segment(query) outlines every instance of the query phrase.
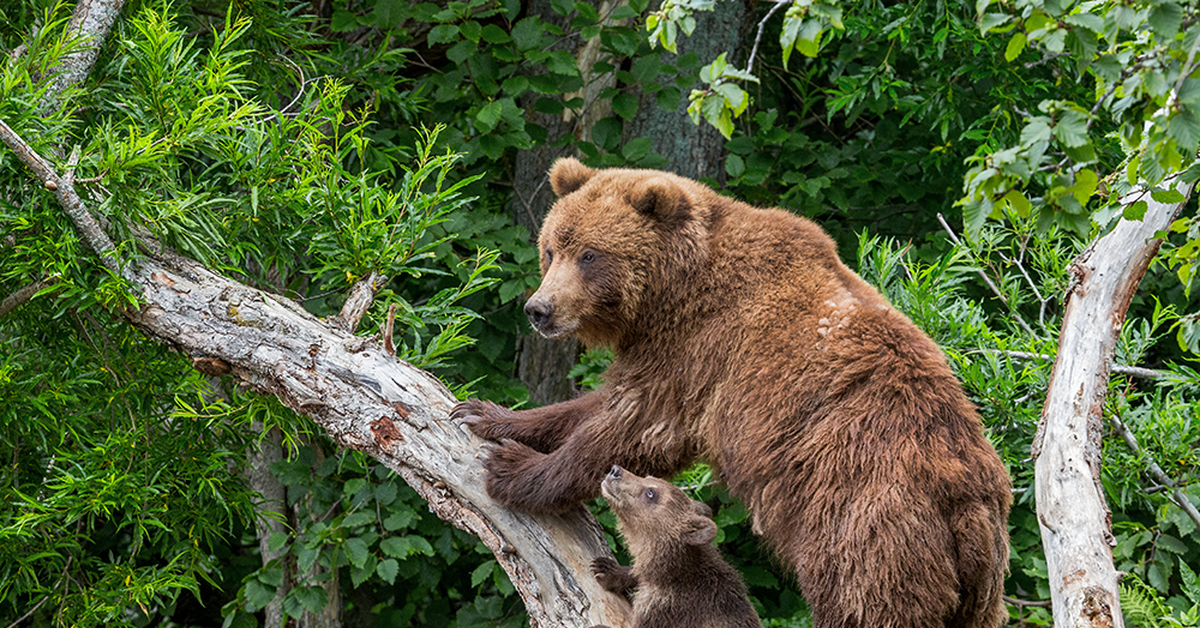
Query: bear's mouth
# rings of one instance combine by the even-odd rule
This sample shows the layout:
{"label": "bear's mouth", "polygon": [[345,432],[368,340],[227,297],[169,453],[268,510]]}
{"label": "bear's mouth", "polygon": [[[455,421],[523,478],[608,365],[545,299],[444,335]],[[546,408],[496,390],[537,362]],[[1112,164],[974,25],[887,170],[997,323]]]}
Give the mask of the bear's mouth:
{"label": "bear's mouth", "polygon": [[547,321],[540,324],[531,322],[540,335],[547,338],[557,338],[565,335],[571,332],[578,326],[577,322],[572,322],[565,325],[552,321]]}

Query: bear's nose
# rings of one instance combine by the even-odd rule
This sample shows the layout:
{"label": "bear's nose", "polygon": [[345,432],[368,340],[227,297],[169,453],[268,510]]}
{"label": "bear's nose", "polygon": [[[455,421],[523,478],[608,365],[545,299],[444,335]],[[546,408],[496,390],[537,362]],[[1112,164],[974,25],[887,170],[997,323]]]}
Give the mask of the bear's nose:
{"label": "bear's nose", "polygon": [[543,328],[550,319],[554,310],[553,305],[541,300],[532,300],[526,303],[524,310],[530,322],[534,327],[539,329]]}
{"label": "bear's nose", "polygon": [[620,466],[614,465],[609,472],[608,477],[615,479],[620,479],[622,475],[622,470]]}

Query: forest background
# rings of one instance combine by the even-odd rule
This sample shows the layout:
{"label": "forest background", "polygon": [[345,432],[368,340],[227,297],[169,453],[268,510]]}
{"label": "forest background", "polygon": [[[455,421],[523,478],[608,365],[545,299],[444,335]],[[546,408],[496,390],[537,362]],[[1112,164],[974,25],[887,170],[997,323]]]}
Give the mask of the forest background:
{"label": "forest background", "polygon": [[[71,30],[72,3],[14,0],[0,5],[0,121],[65,171],[116,246],[101,256],[84,241],[56,198],[11,150],[0,157],[0,626],[254,626],[433,626],[520,625],[528,621],[506,573],[478,539],[441,521],[402,479],[368,455],[335,445],[314,421],[225,373],[229,365],[187,355],[129,325],[139,297],[118,259],[139,259],[153,240],[220,272],[333,319],[364,279],[378,290],[361,321],[364,338],[394,321],[396,356],[434,373],[455,392],[514,406],[550,403],[597,384],[610,355],[530,335],[520,304],[537,282],[536,228],[552,200],[544,172],[556,156],[577,155],[590,165],[662,168],[695,178],[751,203],[784,207],[819,222],[838,242],[844,259],[940,343],[976,404],[1013,478],[1012,557],[1006,591],[1012,625],[1049,625],[1050,585],[1035,512],[1031,450],[1051,373],[1074,260],[1096,236],[1147,212],[1147,202],[1119,202],[1132,183],[1145,182],[1158,202],[1183,205],[1123,324],[1107,393],[1100,479],[1111,514],[1113,562],[1123,572],[1122,607],[1131,625],[1200,625],[1200,524],[1186,508],[1200,501],[1199,308],[1190,290],[1200,237],[1194,202],[1169,177],[1189,182],[1200,131],[1196,6],[1185,2],[1021,2],[679,3],[482,0],[436,4],[391,0],[127,2],[84,80],[64,84],[58,69],[85,45]],[[765,626],[808,626],[804,601],[748,529],[747,513],[700,464],[675,480],[715,510],[721,551],[742,571]],[[610,513],[592,505],[618,548]]]}

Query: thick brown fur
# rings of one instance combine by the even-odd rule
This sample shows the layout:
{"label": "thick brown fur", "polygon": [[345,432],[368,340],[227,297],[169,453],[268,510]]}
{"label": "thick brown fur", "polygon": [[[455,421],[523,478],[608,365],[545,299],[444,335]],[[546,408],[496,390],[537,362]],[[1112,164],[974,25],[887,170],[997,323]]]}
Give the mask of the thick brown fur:
{"label": "thick brown fur", "polygon": [[618,519],[618,526],[627,544],[634,563],[632,567],[623,567],[610,557],[593,560],[593,570],[599,582],[608,590],[618,594],[633,596],[632,623],[633,628],[758,628],[760,623],[739,573],[723,559],[712,544],[718,530],[707,505],[690,499],[681,489],[660,479],[636,476],[615,465],[601,485],[601,491]]}
{"label": "thick brown fur", "polygon": [[489,495],[509,508],[550,514],[595,497],[600,481],[614,462],[640,475],[669,477],[697,458],[707,460],[751,511],[753,527],[796,574],[817,627],[996,627],[1005,614],[1001,598],[1008,555],[1006,525],[1011,499],[1008,475],[938,346],[838,259],[833,242],[815,223],[780,210],[756,208],[719,195],[702,184],[664,172],[623,169],[592,170],[569,158],[555,163],[550,180],[559,198],[546,218],[539,239],[544,282],[525,306],[532,322],[546,336],[573,334],[590,345],[610,345],[616,355],[603,388],[571,401],[519,412],[475,400],[458,405],[452,415],[482,437],[496,440],[487,462]]}

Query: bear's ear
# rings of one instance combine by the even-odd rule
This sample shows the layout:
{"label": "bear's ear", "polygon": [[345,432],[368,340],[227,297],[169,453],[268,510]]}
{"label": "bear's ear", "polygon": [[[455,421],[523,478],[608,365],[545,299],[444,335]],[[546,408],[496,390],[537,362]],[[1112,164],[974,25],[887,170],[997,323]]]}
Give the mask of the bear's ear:
{"label": "bear's ear", "polygon": [[584,165],[576,159],[568,157],[556,160],[549,171],[549,176],[553,191],[559,197],[565,196],[579,189],[595,175],[596,171]]}
{"label": "bear's ear", "polygon": [[713,514],[711,508],[706,504],[702,502],[693,500],[692,505],[695,513],[703,517],[711,519]]}
{"label": "bear's ear", "polygon": [[667,219],[686,206],[686,200],[681,189],[671,181],[663,177],[656,177],[637,182],[629,196],[629,201],[634,208],[642,214],[662,220]]}
{"label": "bear's ear", "polygon": [[717,532],[717,527],[713,520],[706,517],[696,516],[686,518],[685,527],[682,540],[686,543],[692,545],[704,545],[710,543],[716,538]]}

